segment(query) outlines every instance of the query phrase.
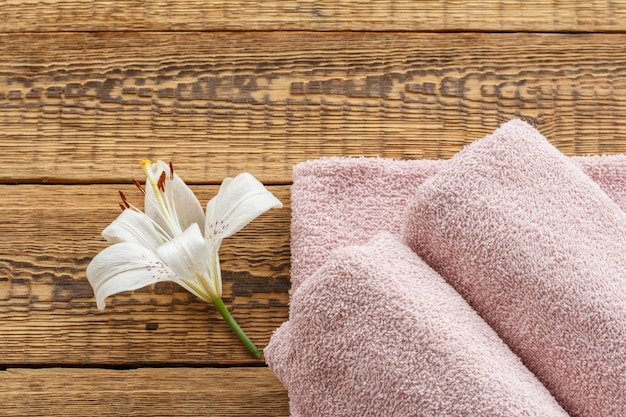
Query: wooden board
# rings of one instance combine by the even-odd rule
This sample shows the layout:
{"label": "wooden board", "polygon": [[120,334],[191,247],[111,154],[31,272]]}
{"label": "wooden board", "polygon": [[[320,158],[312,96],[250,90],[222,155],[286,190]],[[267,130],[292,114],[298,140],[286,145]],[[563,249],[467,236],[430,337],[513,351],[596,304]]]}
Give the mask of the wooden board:
{"label": "wooden board", "polygon": [[10,369],[0,372],[0,402],[2,406],[2,415],[6,417],[46,417],[52,415],[83,416],[96,416],[100,415],[125,417],[132,416],[158,417],[162,416],[285,417],[289,415],[285,389],[267,368],[237,368],[223,369],[182,367],[178,368],[146,368],[123,370],[56,368],[46,369]]}
{"label": "wooden board", "polygon": [[82,415],[155,416],[288,416],[288,395],[269,370],[242,347],[213,308],[174,285],[162,284],[109,298],[106,311],[98,311],[84,271],[91,258],[106,245],[99,232],[119,214],[117,189],[141,206],[141,197],[129,180],[144,178],[138,164],[144,158],[171,160],[205,204],[224,177],[249,170],[285,203],[285,209],[270,211],[224,243],[221,252],[226,304],[256,345],[264,348],[275,328],[288,318],[290,197],[292,164],[325,156],[377,156],[393,158],[446,158],[514,116],[530,121],[566,155],[626,152],[626,1],[487,0],[483,1],[332,0],[236,1],[186,0],[8,0],[0,3],[0,234],[0,415],[12,416]]}
{"label": "wooden board", "polygon": [[303,160],[333,155],[376,156],[395,158],[449,158],[464,145],[485,135],[512,116],[530,120],[565,154],[625,152],[626,142],[626,35],[449,34],[367,33],[270,33],[250,35],[243,33],[73,33],[0,36],[4,59],[0,64],[0,150],[0,181],[65,183],[124,182],[139,174],[137,163],[145,157],[173,160],[189,182],[218,183],[223,177],[248,170],[266,183],[289,184],[292,165]]}
{"label": "wooden board", "polygon": [[330,31],[521,31],[548,32],[597,31],[624,31],[626,8],[623,1],[593,0],[583,2],[551,0],[476,0],[454,1],[424,0],[381,0],[373,1],[351,0],[287,0],[283,1],[235,0],[208,1],[204,0],[135,0],[122,2],[103,0],[5,0],[0,7],[0,30],[7,32],[60,31],[213,31],[301,30]]}

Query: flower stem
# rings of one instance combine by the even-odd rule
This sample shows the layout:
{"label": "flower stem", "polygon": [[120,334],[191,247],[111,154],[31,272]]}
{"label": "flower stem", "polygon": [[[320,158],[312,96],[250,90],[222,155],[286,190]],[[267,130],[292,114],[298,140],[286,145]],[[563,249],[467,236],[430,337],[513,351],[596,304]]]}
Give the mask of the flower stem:
{"label": "flower stem", "polygon": [[256,346],[252,342],[243,331],[237,323],[226,307],[221,298],[217,298],[213,303],[213,304],[240,340],[257,359],[261,358],[262,354]]}

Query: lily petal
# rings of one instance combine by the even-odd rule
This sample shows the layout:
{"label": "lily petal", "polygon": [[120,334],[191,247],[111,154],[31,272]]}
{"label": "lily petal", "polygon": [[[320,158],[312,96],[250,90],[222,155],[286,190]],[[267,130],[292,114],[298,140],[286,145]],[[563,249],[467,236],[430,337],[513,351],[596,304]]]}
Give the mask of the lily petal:
{"label": "lily petal", "polygon": [[115,243],[127,242],[137,244],[145,247],[154,250],[165,242],[165,237],[157,229],[158,226],[144,213],[130,209],[126,209],[108,226],[103,230],[102,235],[108,242]]}
{"label": "lily petal", "polygon": [[[183,232],[193,223],[203,224],[205,220],[201,204],[193,192],[177,174],[173,173],[168,165],[162,161],[152,164],[146,161],[145,169],[148,177],[146,181],[145,211],[148,216],[156,221],[162,228],[168,232],[171,238]],[[159,180],[163,175],[164,181],[159,189]]]}
{"label": "lily petal", "polygon": [[[172,175],[167,165],[166,167],[166,179],[165,186],[166,194],[170,204],[178,218],[180,224],[183,230],[186,230],[191,224],[196,223],[199,225],[203,225],[205,221],[205,214],[201,204],[194,193],[176,173]],[[158,163],[161,168],[164,164],[161,160]]]}
{"label": "lily petal", "polygon": [[271,208],[281,208],[283,204],[254,177],[248,173],[242,173],[233,179],[227,177],[223,182],[216,196],[208,202],[206,213],[205,238],[220,243],[221,239],[235,234],[255,218]]}
{"label": "lily petal", "polygon": [[199,285],[204,295],[198,291],[192,291],[199,297],[211,302],[221,295],[221,278],[218,286],[215,281],[211,265],[214,261],[210,255],[209,248],[200,230],[198,224],[194,223],[180,235],[158,248],[157,252],[160,257],[171,269],[177,275],[177,281],[182,281],[189,287],[194,288],[194,285]]}
{"label": "lily petal", "polygon": [[87,277],[94,290],[98,309],[105,309],[105,300],[108,296],[127,291],[134,290],[161,281],[173,281],[175,277],[173,273],[161,260],[156,253],[145,247],[134,243],[122,242],[106,248],[95,257],[87,267]]}

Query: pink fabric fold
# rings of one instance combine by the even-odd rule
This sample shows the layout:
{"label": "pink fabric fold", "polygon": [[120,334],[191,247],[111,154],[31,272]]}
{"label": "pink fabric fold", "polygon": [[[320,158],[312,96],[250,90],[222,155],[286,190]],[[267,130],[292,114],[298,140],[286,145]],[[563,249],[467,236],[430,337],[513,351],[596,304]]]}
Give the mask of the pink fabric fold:
{"label": "pink fabric fold", "polygon": [[289,321],[279,328],[264,352],[268,364],[288,389],[292,416],[473,416],[477,417],[504,416],[567,416],[545,388],[523,365],[495,333],[448,284],[397,237],[383,233],[365,244],[337,249],[316,272],[293,292]]}
{"label": "pink fabric fold", "polygon": [[[277,330],[265,352],[268,363],[289,390],[292,415],[403,415],[382,412],[369,414],[361,412],[363,408],[347,408],[341,403],[355,401],[354,407],[371,407],[372,411],[390,407],[394,410],[408,410],[407,401],[418,397],[406,396],[402,386],[420,386],[423,404],[432,404],[436,392],[443,393],[460,380],[461,368],[456,367],[457,375],[446,374],[446,361],[453,357],[454,347],[466,336],[451,324],[460,315],[465,321],[477,319],[476,313],[456,297],[447,314],[440,315],[443,300],[433,296],[435,287],[442,291],[442,276],[428,269],[422,261],[407,255],[408,248],[385,234],[370,240],[381,232],[400,235],[406,221],[405,211],[424,183],[446,168],[449,161],[399,161],[374,158],[329,158],[298,164],[294,169],[294,183],[292,189],[292,281],[290,319]],[[597,183],[592,194],[602,194],[598,186],[623,210],[626,206],[626,156],[571,157],[570,161]],[[402,310],[402,319],[394,316],[380,304],[362,303],[375,292],[380,292],[381,303],[396,306],[394,299],[402,299],[402,305],[411,305],[412,313]],[[501,375],[499,371],[489,377],[473,371],[480,362],[469,359],[463,362],[478,378],[477,384],[485,387],[483,379],[495,382]],[[407,354],[397,342],[397,325],[411,334],[411,354]],[[440,347],[445,353],[443,362],[432,361],[421,346]],[[454,332],[457,344],[450,344],[444,333],[423,333],[426,325]],[[413,377],[425,373],[447,377],[414,384]],[[482,342],[474,338],[469,357],[493,345],[479,346]],[[540,400],[541,406],[530,412],[509,415],[531,415],[543,406],[552,413],[552,402]],[[382,345],[391,356],[382,358],[374,352]],[[430,294],[433,301],[433,314],[428,308],[424,294]],[[370,387],[384,388],[385,395],[369,392]],[[345,325],[353,315],[357,330]],[[526,370],[516,376],[528,384]],[[382,372],[384,381],[398,381],[375,384]],[[373,353],[369,362],[369,354],[358,357],[357,351]],[[379,338],[380,334],[391,335],[389,340]],[[479,415],[459,413],[431,415]],[[484,369],[497,370],[497,365],[493,364]],[[422,285],[409,283],[409,276]],[[419,411],[409,415],[430,415]],[[491,409],[485,415],[497,415]],[[619,364],[613,371],[622,372]],[[604,195],[602,204],[609,204]],[[312,406],[313,398],[320,404]],[[425,288],[423,295],[417,287]],[[505,393],[499,390],[494,396]],[[532,326],[525,329],[534,332]]]}
{"label": "pink fabric fold", "polygon": [[[404,222],[404,211],[420,184],[440,170],[447,161],[439,160],[394,160],[379,158],[325,158],[296,164],[293,171],[294,180],[291,192],[292,219],[291,226],[291,277],[292,291],[318,269],[333,249],[347,245],[363,243],[379,231],[387,231],[400,235]],[[626,154],[605,156],[575,156],[570,159],[595,181],[622,209],[626,211]]]}
{"label": "pink fabric fold", "polygon": [[[500,336],[538,377],[572,416],[626,417],[626,213],[570,159],[565,157],[534,129],[522,121],[513,121],[504,125],[492,135],[467,147],[443,166],[439,172],[421,185],[407,211],[407,222],[404,235],[410,247],[450,283]],[[598,180],[606,170],[592,170]]]}

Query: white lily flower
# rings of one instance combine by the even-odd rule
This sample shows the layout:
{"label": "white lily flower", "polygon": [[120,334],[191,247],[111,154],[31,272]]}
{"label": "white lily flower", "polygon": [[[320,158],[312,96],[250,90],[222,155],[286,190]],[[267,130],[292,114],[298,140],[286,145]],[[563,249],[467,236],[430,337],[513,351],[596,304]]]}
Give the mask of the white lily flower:
{"label": "white lily flower", "polygon": [[145,189],[136,183],[145,193],[145,212],[129,204],[122,192],[122,213],[103,231],[102,236],[113,245],[105,249],[92,260],[87,269],[87,277],[94,290],[99,309],[104,309],[106,297],[122,292],[136,289],[162,281],[174,281],[200,298],[215,305],[223,316],[228,313],[221,300],[222,284],[218,252],[223,239],[234,234],[255,218],[271,208],[281,208],[283,204],[249,173],[243,173],[234,178],[225,178],[217,195],[209,201],[205,214],[196,196],[177,174],[173,172],[172,166],[159,161],[155,164],[146,159],[141,164],[147,176]]}

